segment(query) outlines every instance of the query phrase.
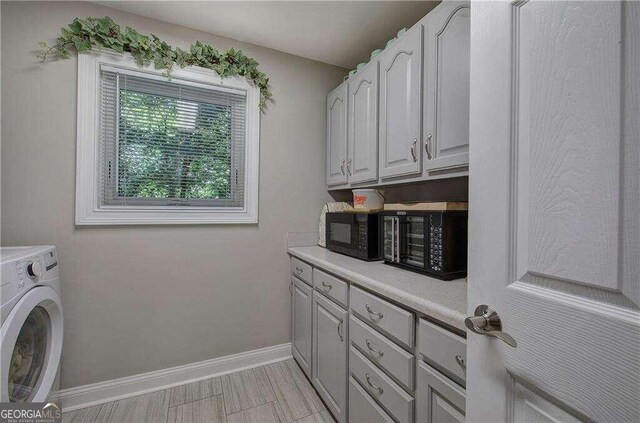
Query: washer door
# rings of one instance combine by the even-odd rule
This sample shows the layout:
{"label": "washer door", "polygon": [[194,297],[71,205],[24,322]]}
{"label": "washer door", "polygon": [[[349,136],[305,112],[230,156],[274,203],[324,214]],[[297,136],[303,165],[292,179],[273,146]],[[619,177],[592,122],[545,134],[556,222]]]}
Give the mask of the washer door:
{"label": "washer door", "polygon": [[1,377],[0,402],[45,402],[54,382],[60,361],[63,336],[63,317],[60,298],[52,288],[41,286],[29,290],[14,307],[1,327],[1,360],[0,373]]}

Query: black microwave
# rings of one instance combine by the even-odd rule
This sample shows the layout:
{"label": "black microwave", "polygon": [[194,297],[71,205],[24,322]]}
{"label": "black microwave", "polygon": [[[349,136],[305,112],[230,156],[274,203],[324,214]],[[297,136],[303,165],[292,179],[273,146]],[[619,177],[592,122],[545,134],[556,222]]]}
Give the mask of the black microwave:
{"label": "black microwave", "polygon": [[380,231],[382,235],[382,255],[385,263],[426,274],[444,280],[450,280],[465,277],[467,273],[467,229],[468,215],[467,211],[382,211],[380,215]]}
{"label": "black microwave", "polygon": [[329,250],[340,253],[360,259],[368,261],[380,260],[380,246],[378,214],[373,212],[369,213],[363,212],[330,212],[325,215],[326,229],[326,246]]}

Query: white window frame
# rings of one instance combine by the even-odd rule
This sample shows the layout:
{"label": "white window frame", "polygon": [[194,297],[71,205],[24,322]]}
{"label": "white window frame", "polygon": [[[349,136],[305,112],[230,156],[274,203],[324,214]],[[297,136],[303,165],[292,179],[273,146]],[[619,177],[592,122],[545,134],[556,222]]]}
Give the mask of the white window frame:
{"label": "white window frame", "polygon": [[171,73],[171,79],[178,79],[195,83],[227,87],[246,92],[246,137],[244,174],[244,207],[233,208],[218,207],[126,206],[101,206],[99,201],[101,172],[99,155],[100,149],[100,70],[103,65],[147,73],[152,77],[163,77],[163,71],[154,69],[152,65],[140,69],[130,54],[121,54],[104,51],[93,51],[78,54],[77,146],[76,163],[76,206],[75,225],[201,224],[258,224],[259,147],[260,114],[259,106],[260,90],[242,77],[232,77],[222,78],[212,70],[193,66],[184,69],[174,68]]}

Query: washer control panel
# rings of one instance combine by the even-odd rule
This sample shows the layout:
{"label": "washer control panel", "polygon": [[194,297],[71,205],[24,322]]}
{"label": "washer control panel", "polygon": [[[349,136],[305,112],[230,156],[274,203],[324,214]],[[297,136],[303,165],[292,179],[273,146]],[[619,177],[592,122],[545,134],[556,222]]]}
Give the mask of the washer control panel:
{"label": "washer control panel", "polygon": [[40,278],[44,277],[45,274],[57,266],[57,257],[56,250],[52,250],[40,255],[34,256],[26,260],[20,260],[16,262],[17,282],[17,288],[23,288],[27,282],[37,283]]}

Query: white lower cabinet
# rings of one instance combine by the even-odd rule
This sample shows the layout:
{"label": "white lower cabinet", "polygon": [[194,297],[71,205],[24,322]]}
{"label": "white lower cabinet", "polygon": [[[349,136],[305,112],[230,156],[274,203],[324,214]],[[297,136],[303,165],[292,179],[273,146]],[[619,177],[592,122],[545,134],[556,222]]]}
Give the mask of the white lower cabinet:
{"label": "white lower cabinet", "polygon": [[313,324],[312,383],[338,422],[347,422],[347,387],[348,329],[348,313],[343,309],[321,294],[317,290],[313,294]]}
{"label": "white lower cabinet", "polygon": [[414,412],[414,398],[395,382],[354,347],[350,348],[350,360],[349,365],[351,374],[364,388],[369,394],[373,398],[396,420],[400,423],[412,423]]}
{"label": "white lower cabinet", "polygon": [[350,377],[349,386],[349,423],[394,423],[394,421],[371,397],[360,385],[353,377]]}
{"label": "white lower cabinet", "polygon": [[312,352],[311,348],[312,324],[312,293],[313,289],[308,285],[297,278],[292,276],[292,339],[292,354],[307,376],[311,378],[311,360]]}
{"label": "white lower cabinet", "polygon": [[[459,423],[465,420],[466,340],[462,334],[455,333],[404,308],[374,293],[352,285],[327,271],[292,259],[292,354],[338,423]],[[307,276],[310,285],[294,275]]]}
{"label": "white lower cabinet", "polygon": [[417,372],[417,403],[416,407],[417,419],[416,421],[422,423],[460,423],[465,421],[465,409],[466,395],[465,390],[430,366],[423,362],[419,362]]}

